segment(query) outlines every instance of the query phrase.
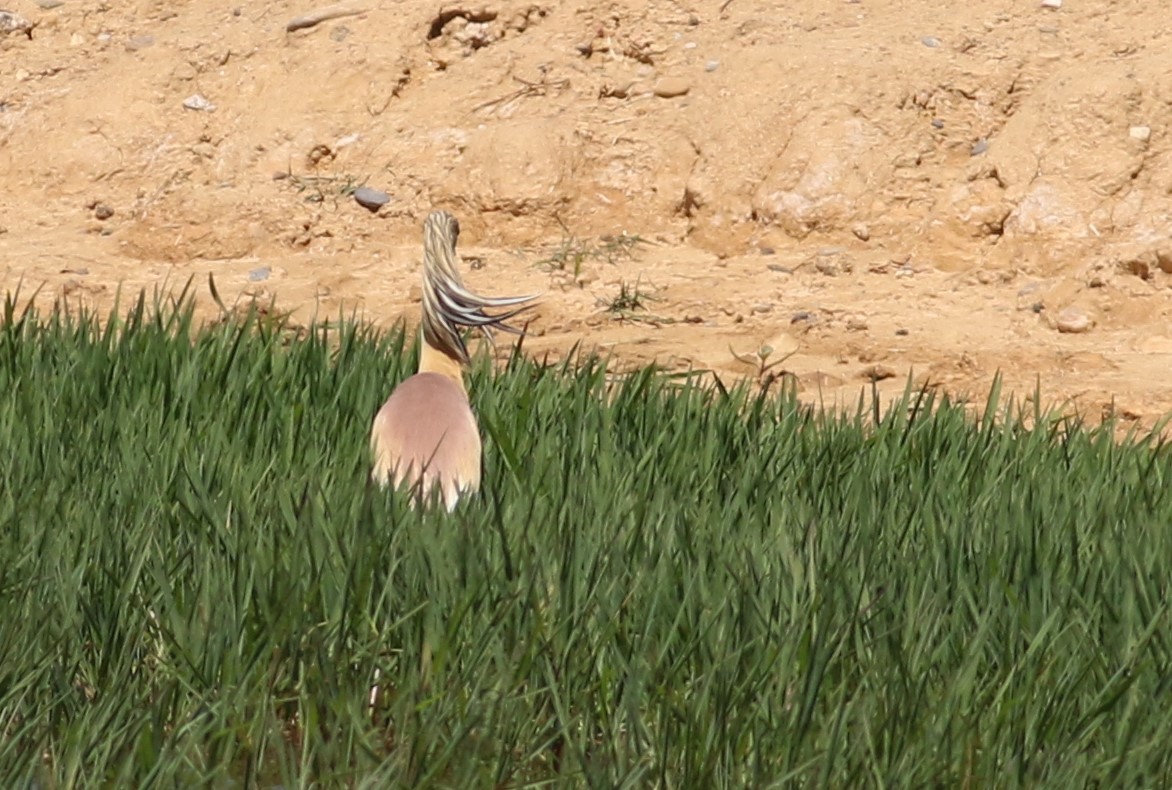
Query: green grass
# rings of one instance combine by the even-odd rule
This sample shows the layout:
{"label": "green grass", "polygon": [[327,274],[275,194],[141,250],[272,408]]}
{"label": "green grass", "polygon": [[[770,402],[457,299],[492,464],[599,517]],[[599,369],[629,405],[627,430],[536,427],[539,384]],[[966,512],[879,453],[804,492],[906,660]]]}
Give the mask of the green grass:
{"label": "green grass", "polygon": [[[790,392],[765,399],[641,371],[610,387],[599,362],[545,367],[517,356],[498,374],[481,358],[470,385],[487,439],[483,495],[451,514],[417,512],[368,485],[367,433],[374,410],[412,366],[403,338],[344,324],[291,339],[271,322],[238,319],[197,333],[187,309],[156,314],[142,301],[116,332],[87,317],[19,315],[9,302],[0,342],[0,787],[351,786],[514,787],[542,783],[588,787],[1159,787],[1172,785],[1172,495],[1169,451],[1035,413],[1028,431],[1006,405],[975,423],[959,408],[913,393],[908,408],[836,418],[801,409]],[[375,711],[365,706],[376,667],[383,685]]]}

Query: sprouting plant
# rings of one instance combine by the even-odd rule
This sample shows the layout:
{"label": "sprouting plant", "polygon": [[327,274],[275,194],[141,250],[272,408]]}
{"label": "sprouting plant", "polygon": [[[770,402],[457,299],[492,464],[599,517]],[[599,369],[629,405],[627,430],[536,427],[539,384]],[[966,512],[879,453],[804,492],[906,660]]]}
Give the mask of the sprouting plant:
{"label": "sprouting plant", "polygon": [[584,263],[588,260],[600,260],[614,266],[620,259],[629,259],[633,257],[635,247],[644,241],[641,237],[622,231],[619,235],[609,234],[601,236],[595,241],[580,237],[571,231],[561,218],[556,217],[563,232],[562,238],[555,249],[546,257],[538,261],[537,265],[551,272],[568,272],[576,278],[581,274]]}
{"label": "sprouting plant", "polygon": [[619,292],[609,300],[600,300],[608,312],[619,314],[623,314],[646,309],[646,302],[655,300],[654,296],[641,288],[641,278],[637,278],[634,284],[624,280],[619,283]]}
{"label": "sprouting plant", "polygon": [[754,367],[756,376],[761,385],[766,388],[779,378],[789,375],[788,371],[782,370],[775,373],[773,369],[782,364],[796,353],[797,348],[770,362],[769,358],[774,354],[775,349],[768,344],[764,344],[753,354],[740,354],[729,346],[730,353],[739,361]]}
{"label": "sprouting plant", "polygon": [[351,174],[327,175],[305,175],[295,174],[291,170],[278,174],[299,193],[304,195],[304,201],[312,203],[324,203],[329,199],[336,204],[340,199],[349,197],[358,189],[366,185],[369,177],[359,178]]}

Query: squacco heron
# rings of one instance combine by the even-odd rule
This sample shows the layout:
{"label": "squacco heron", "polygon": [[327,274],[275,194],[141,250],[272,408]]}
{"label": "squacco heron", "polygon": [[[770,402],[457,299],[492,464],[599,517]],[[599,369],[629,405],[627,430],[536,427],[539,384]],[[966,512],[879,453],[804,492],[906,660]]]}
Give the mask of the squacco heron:
{"label": "squacco heron", "polygon": [[[471,361],[460,328],[478,328],[491,343],[493,328],[520,335],[521,330],[504,322],[529,308],[533,296],[489,298],[467,291],[459,274],[456,247],[460,227],[455,217],[445,211],[433,211],[424,221],[424,249],[421,330],[422,339],[418,371],[397,386],[375,416],[370,437],[374,461],[372,478],[381,485],[410,486],[419,502],[428,503],[438,489],[448,510],[453,510],[462,496],[478,491],[481,477],[482,447],[477,420],[470,406],[462,371]],[[506,310],[496,315],[486,314],[485,308]]]}

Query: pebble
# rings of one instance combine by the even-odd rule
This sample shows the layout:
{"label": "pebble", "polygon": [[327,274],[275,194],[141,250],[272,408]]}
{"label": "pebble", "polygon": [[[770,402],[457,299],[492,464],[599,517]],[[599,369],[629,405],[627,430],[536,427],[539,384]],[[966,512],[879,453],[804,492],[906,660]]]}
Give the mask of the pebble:
{"label": "pebble", "polygon": [[920,39],[923,45],[930,48],[934,48],[939,47],[941,43],[939,39],[933,36],[925,36]]}
{"label": "pebble", "polygon": [[690,85],[688,81],[681,77],[665,77],[658,80],[653,89],[654,95],[661,98],[674,98],[686,95],[690,89]]}
{"label": "pebble", "polygon": [[851,257],[838,248],[823,248],[817,252],[813,258],[813,264],[816,271],[827,276],[838,276],[852,273],[854,269],[854,263]]}
{"label": "pebble", "polygon": [[719,66],[719,60],[709,60],[705,65],[705,70],[710,73],[716,71]]}
{"label": "pebble", "polygon": [[32,40],[32,34],[35,24],[18,14],[6,11],[0,11],[0,33],[22,33]]}
{"label": "pebble", "polygon": [[1042,8],[1057,9],[1061,8],[1062,4],[1062,0],[1041,0],[1041,4]]}
{"label": "pebble", "polygon": [[106,220],[111,218],[115,213],[113,209],[107,205],[100,203],[94,206],[94,216],[99,220]]}
{"label": "pebble", "polygon": [[816,317],[814,313],[809,311],[799,311],[792,316],[790,322],[792,324],[796,323],[813,321]]}
{"label": "pebble", "polygon": [[252,282],[258,282],[267,280],[271,273],[271,267],[266,266],[251,270],[248,274],[248,280]]}
{"label": "pebble", "polygon": [[43,10],[51,10],[59,7],[64,4],[64,0],[36,0],[37,6]]}
{"label": "pebble", "polygon": [[183,102],[184,107],[191,110],[211,112],[215,110],[216,106],[200,94],[193,94],[185,99]]}
{"label": "pebble", "polygon": [[154,37],[149,35],[143,35],[130,38],[126,43],[125,49],[130,52],[138,51],[150,47],[154,45],[155,41]]}
{"label": "pebble", "polygon": [[1077,308],[1069,307],[1062,310],[1058,315],[1056,321],[1056,327],[1059,332],[1064,333],[1083,333],[1089,331],[1092,324],[1091,319],[1082,311]]}
{"label": "pebble", "polygon": [[931,121],[932,126],[937,129],[943,129],[945,125],[944,120],[937,118]]}
{"label": "pebble", "polygon": [[1157,265],[1163,272],[1172,274],[1172,245],[1158,249],[1156,254],[1157,258]]}
{"label": "pebble", "polygon": [[848,331],[866,331],[869,325],[866,319],[862,317],[850,317],[845,324]]}
{"label": "pebble", "polygon": [[981,138],[976,141],[971,148],[970,151],[971,156],[977,156],[984,153],[988,150],[989,144],[985,138]]}
{"label": "pebble", "polygon": [[353,194],[354,198],[358,204],[373,212],[378,211],[381,207],[389,202],[390,196],[385,192],[368,187],[358,187]]}
{"label": "pebble", "polygon": [[1147,126],[1134,126],[1129,128],[1129,135],[1131,138],[1141,142],[1147,142],[1151,136],[1151,128]]}
{"label": "pebble", "polygon": [[863,369],[861,373],[863,378],[875,382],[893,378],[897,375],[894,369],[889,366],[881,364],[873,364]]}
{"label": "pebble", "polygon": [[851,229],[853,234],[860,240],[865,242],[869,240],[871,235],[869,228],[865,223],[855,223]]}

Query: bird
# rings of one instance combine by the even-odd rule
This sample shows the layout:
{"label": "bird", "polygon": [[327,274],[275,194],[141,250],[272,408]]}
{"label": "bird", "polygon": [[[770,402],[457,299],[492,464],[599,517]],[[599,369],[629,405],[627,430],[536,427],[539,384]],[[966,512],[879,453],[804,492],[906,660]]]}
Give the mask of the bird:
{"label": "bird", "polygon": [[[423,279],[420,329],[421,339],[417,372],[396,386],[374,417],[370,437],[373,466],[370,476],[380,486],[410,487],[414,495],[410,505],[434,503],[437,491],[450,513],[462,498],[478,491],[481,482],[482,444],[477,419],[471,408],[463,373],[471,360],[460,329],[477,328],[492,345],[494,329],[519,335],[525,331],[504,322],[529,309],[537,296],[485,297],[466,290],[459,272],[456,246],[460,230],[459,222],[450,212],[439,210],[430,212],[423,223]],[[494,315],[487,314],[486,309],[505,310]]]}

